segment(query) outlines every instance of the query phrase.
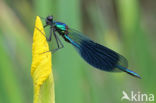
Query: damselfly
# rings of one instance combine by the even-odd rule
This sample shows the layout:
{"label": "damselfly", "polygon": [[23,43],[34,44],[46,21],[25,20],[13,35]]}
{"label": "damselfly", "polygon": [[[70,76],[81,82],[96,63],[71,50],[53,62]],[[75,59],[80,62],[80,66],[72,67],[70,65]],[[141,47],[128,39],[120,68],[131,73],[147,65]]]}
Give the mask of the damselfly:
{"label": "damselfly", "polygon": [[135,77],[141,78],[138,74],[128,69],[127,70],[128,64],[128,63],[125,57],[124,57],[112,50],[93,41],[81,33],[68,27],[65,23],[59,22],[57,22],[53,20],[53,16],[48,16],[45,21],[46,21],[46,25],[44,27],[50,26],[50,33],[49,37],[45,37],[47,38],[47,41],[51,41],[52,34],[53,34],[56,40],[56,41],[58,48],[53,50],[53,52],[54,52],[59,49],[64,47],[63,44],[57,35],[56,32],[58,32],[58,34],[62,36],[65,41],[73,45],[84,60],[88,63],[94,67],[99,69],[102,70],[111,72],[118,71],[123,71]]}

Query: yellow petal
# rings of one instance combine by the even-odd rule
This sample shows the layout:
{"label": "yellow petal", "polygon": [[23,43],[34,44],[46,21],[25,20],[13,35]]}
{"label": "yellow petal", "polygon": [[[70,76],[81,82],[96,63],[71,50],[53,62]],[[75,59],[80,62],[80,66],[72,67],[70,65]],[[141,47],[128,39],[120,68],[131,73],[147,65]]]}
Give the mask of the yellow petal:
{"label": "yellow petal", "polygon": [[[45,34],[44,29],[42,23],[40,19],[41,18],[37,16],[35,24],[34,34],[33,37],[32,54],[32,60],[31,71],[31,75],[33,79],[34,91],[34,103],[53,103],[55,102],[54,97],[54,83],[52,71],[52,65],[51,56],[51,52],[47,52],[49,51],[49,47],[44,34]],[[46,102],[44,102],[45,100],[46,98]]]}

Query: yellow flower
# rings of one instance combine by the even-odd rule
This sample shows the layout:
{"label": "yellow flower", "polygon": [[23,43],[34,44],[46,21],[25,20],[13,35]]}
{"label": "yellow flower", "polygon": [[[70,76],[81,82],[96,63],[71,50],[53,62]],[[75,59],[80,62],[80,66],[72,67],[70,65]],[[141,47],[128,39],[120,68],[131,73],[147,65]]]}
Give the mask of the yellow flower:
{"label": "yellow flower", "polygon": [[34,103],[55,103],[54,87],[54,83],[52,71],[52,65],[51,52],[46,52],[49,51],[49,47],[44,34],[45,34],[44,29],[42,23],[40,19],[41,18],[37,16],[35,24],[34,34],[33,37],[32,54],[32,60],[31,71],[31,75],[33,79],[34,91]]}

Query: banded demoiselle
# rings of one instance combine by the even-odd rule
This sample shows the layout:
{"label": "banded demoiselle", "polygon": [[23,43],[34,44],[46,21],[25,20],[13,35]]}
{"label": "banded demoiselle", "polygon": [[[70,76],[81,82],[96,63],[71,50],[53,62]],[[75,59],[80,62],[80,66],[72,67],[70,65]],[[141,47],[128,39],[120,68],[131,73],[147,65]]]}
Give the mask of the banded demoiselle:
{"label": "banded demoiselle", "polygon": [[48,38],[46,36],[47,40],[47,41],[51,41],[52,34],[53,34],[56,40],[58,48],[54,49],[53,52],[57,51],[59,49],[64,47],[63,44],[57,35],[56,32],[61,36],[62,36],[65,41],[73,45],[84,60],[88,63],[94,67],[99,69],[102,70],[112,72],[119,71],[123,71],[135,77],[140,78],[141,78],[138,74],[131,70],[127,69],[128,65],[128,62],[126,58],[112,50],[93,41],[81,33],[68,27],[65,23],[59,22],[53,20],[53,16],[48,16],[45,20],[46,24],[44,27],[50,26],[50,34]]}

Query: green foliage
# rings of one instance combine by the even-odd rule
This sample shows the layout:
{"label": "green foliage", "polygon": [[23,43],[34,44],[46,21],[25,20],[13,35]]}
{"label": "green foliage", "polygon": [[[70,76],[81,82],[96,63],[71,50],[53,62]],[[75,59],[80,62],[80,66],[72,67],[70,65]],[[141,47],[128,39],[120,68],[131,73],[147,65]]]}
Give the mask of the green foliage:
{"label": "green foliage", "polygon": [[[60,37],[63,42],[65,47],[54,54],[53,55],[53,66],[55,82],[56,103],[120,103],[123,90],[128,91],[140,91],[144,93],[152,93],[156,95],[156,83],[154,79],[155,77],[156,67],[155,60],[156,62],[155,35],[152,33],[156,33],[156,29],[147,23],[153,22],[153,26],[155,21],[154,18],[155,14],[153,11],[152,6],[143,6],[146,4],[154,4],[155,1],[149,2],[134,0],[120,0],[110,1],[102,0],[104,1],[94,0],[90,1],[84,0],[85,1],[75,0],[37,0],[33,1],[27,0],[23,0],[20,2],[17,0],[11,1],[13,0],[1,0],[0,3],[0,52],[0,103],[32,103],[33,99],[33,91],[32,80],[30,75],[31,59],[31,49],[33,29],[36,15],[37,16],[45,17],[52,14],[56,20],[66,23],[69,26],[84,33],[94,40],[117,51],[128,59],[129,63],[129,68],[137,72],[143,79],[140,80],[132,77],[124,73],[111,73],[105,72],[95,69],[86,63],[81,58],[70,44],[67,43]],[[151,12],[143,11],[147,8],[150,8]]]}

